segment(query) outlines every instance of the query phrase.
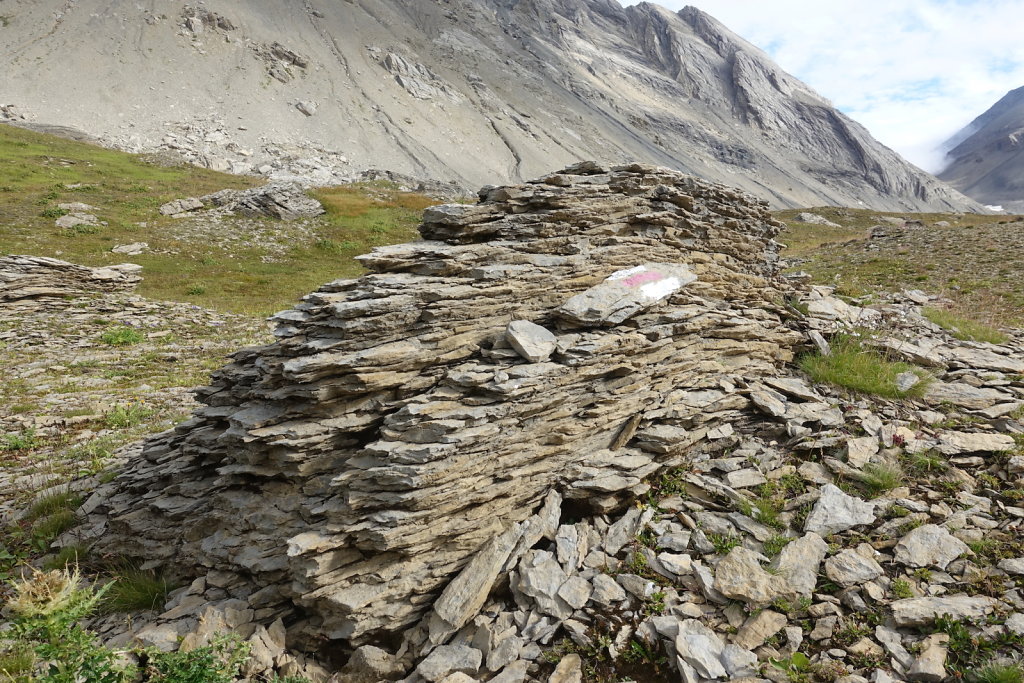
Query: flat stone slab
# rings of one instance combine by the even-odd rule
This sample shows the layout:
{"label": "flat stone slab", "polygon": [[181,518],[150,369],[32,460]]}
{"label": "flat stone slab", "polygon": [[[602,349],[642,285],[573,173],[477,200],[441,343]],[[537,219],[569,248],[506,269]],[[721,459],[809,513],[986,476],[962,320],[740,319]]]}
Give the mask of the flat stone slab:
{"label": "flat stone slab", "polygon": [[632,268],[614,272],[601,283],[569,299],[556,312],[560,317],[580,325],[589,326],[614,325],[622,322],[665,299],[686,285],[697,280],[697,276],[684,264],[649,263]]}

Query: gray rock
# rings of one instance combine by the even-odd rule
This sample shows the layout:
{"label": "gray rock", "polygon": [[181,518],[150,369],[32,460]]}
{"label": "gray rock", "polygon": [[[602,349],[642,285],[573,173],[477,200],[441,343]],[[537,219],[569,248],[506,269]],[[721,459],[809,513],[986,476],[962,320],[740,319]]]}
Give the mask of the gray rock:
{"label": "gray rock", "polygon": [[306,116],[311,117],[315,115],[319,106],[317,102],[311,101],[300,101],[295,104],[297,110]]}
{"label": "gray rock", "polygon": [[205,208],[203,202],[197,198],[185,198],[169,202],[159,207],[159,212],[163,215],[176,217],[197,210]]}
{"label": "gray rock", "polygon": [[909,681],[920,681],[926,683],[940,683],[946,679],[946,669],[945,664],[948,653],[946,645],[949,640],[948,634],[935,634],[927,637],[921,644],[921,653],[916,659],[907,674]]}
{"label": "gray rock", "polygon": [[614,579],[606,574],[599,574],[593,578],[593,585],[594,589],[591,598],[593,602],[603,605],[610,606],[626,599],[626,592]]}
{"label": "gray rock", "polygon": [[453,672],[459,672],[471,675],[475,675],[480,669],[482,662],[482,653],[475,648],[464,645],[442,645],[433,650],[416,668],[416,672],[426,680],[435,683],[440,681]]}
{"label": "gray rock", "polygon": [[874,579],[883,574],[883,569],[874,559],[866,557],[854,550],[846,549],[825,561],[825,570],[828,577],[840,586],[847,587],[858,585]]}
{"label": "gray rock", "polygon": [[715,633],[695,620],[688,620],[680,623],[680,631],[674,642],[677,654],[682,660],[692,667],[700,676],[713,679],[723,678],[727,677],[727,672],[721,661],[725,645]]}
{"label": "gray rock", "polygon": [[902,393],[906,393],[921,382],[921,378],[914,372],[905,372],[897,375],[895,379],[895,382],[897,390]]}
{"label": "gray rock", "polygon": [[944,570],[954,560],[970,550],[964,542],[950,534],[945,528],[932,524],[926,524],[912,530],[903,537],[894,548],[895,559],[898,563],[911,567],[933,567]]}
{"label": "gray rock", "polygon": [[792,597],[796,593],[784,576],[769,573],[762,568],[755,553],[743,547],[736,547],[716,565],[714,588],[727,598],[738,599],[754,605],[767,605],[780,598]]}
{"label": "gray rock", "polygon": [[529,321],[519,320],[510,322],[506,329],[505,340],[525,359],[534,363],[547,361],[556,348],[557,338],[548,330]]}
{"label": "gray rock", "polygon": [[827,219],[820,215],[809,212],[799,212],[793,219],[794,221],[801,222],[829,227],[838,228],[842,226]]}
{"label": "gray rock", "polygon": [[404,674],[404,668],[394,655],[380,648],[369,645],[365,645],[356,649],[345,666],[340,672],[344,680],[353,683],[378,683],[384,680],[396,680]]}
{"label": "gray rock", "polygon": [[804,526],[805,532],[813,532],[822,536],[826,536],[848,530],[857,526],[873,523],[876,518],[873,505],[856,497],[848,495],[834,485],[828,484],[821,487],[819,498],[808,517]]}
{"label": "gray rock", "polygon": [[148,251],[149,247],[148,243],[144,242],[137,242],[128,244],[115,246],[111,250],[112,253],[117,253],[127,255],[138,255]]}
{"label": "gray rock", "polygon": [[947,615],[956,620],[980,620],[995,610],[1000,603],[995,599],[985,596],[954,595],[946,597],[929,597],[904,599],[895,601],[891,605],[895,625],[900,628],[906,627],[925,626],[933,623],[938,616]]}
{"label": "gray rock", "polygon": [[763,645],[767,639],[779,632],[788,622],[786,615],[770,610],[763,610],[748,618],[734,638],[734,643],[741,648],[748,650],[753,650]]}
{"label": "gray rock", "polygon": [[773,562],[773,566],[781,575],[785,577],[794,591],[799,595],[805,597],[810,597],[817,583],[819,568],[828,551],[828,545],[818,534],[811,532],[787,544]]}
{"label": "gray rock", "polygon": [[950,403],[959,407],[978,410],[990,408],[995,405],[1013,400],[1014,396],[998,390],[987,388],[979,388],[963,383],[946,383],[938,381],[931,383],[925,393],[924,399],[933,405],[940,405],[944,403]]}
{"label": "gray rock", "polygon": [[758,672],[758,658],[756,654],[748,650],[733,644],[727,644],[723,649],[720,660],[730,680],[756,676]]}
{"label": "gray rock", "polygon": [[940,436],[936,449],[943,454],[952,456],[967,453],[1012,451],[1015,447],[1015,442],[1011,436],[1003,434],[944,432]]}
{"label": "gray rock", "polygon": [[1008,617],[1005,623],[1006,629],[1012,633],[1024,636],[1024,613],[1018,613],[1013,614]]}
{"label": "gray rock", "polygon": [[566,580],[558,590],[557,595],[563,599],[568,605],[574,609],[579,609],[585,606],[589,601],[593,593],[593,587],[590,582],[578,576],[572,576]]}
{"label": "gray rock", "polygon": [[1009,574],[1017,576],[1024,576],[1024,557],[1019,558],[1012,558],[1001,560],[997,565],[999,569]]}
{"label": "gray rock", "polygon": [[863,468],[879,450],[879,443],[877,437],[873,436],[866,436],[868,437],[852,438],[847,440],[847,463],[852,467],[859,469]]}

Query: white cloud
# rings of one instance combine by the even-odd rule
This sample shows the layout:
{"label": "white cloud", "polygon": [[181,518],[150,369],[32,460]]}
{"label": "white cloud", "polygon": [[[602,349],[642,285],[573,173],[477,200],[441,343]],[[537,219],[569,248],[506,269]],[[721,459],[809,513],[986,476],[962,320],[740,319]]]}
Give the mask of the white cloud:
{"label": "white cloud", "polygon": [[771,55],[782,67],[805,82],[871,131],[876,138],[927,170],[938,171],[941,164],[938,146],[1011,90],[1024,85],[1024,0],[832,0],[826,3],[803,0],[760,2],[753,0],[663,0],[658,3],[675,10],[693,3]]}

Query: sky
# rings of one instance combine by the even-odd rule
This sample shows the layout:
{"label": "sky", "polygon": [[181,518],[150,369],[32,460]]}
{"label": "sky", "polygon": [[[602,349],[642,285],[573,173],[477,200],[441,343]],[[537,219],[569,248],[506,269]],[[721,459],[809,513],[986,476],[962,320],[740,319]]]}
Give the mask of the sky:
{"label": "sky", "polygon": [[[876,138],[925,170],[937,173],[944,166],[942,144],[1013,89],[1024,86],[1024,0],[705,0],[660,0],[655,3],[677,11],[687,4],[697,6],[767,53],[788,72],[805,82],[839,109],[869,129]],[[619,0],[625,5],[637,4],[630,0]]]}

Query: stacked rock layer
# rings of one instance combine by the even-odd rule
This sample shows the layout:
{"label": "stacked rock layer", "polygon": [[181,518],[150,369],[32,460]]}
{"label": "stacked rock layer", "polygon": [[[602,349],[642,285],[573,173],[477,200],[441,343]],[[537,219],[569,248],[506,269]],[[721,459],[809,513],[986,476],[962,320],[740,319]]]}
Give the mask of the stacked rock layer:
{"label": "stacked rock layer", "polygon": [[[784,287],[776,272],[778,228],[763,202],[734,190],[660,168],[637,165],[607,169],[583,163],[526,185],[482,189],[480,204],[428,208],[420,229],[425,241],[377,249],[361,259],[371,274],[330,283],[277,317],[277,343],[238,352],[198,395],[205,405],[189,421],[150,441],[139,458],[88,505],[99,551],[133,555],[182,576],[214,571],[244,578],[254,588],[248,602],[269,622],[283,615],[304,615],[289,631],[358,643],[414,625],[433,606],[456,629],[486,597],[489,579],[524,536],[523,527],[553,494],[603,512],[647,490],[644,478],[680,463],[718,427],[743,421],[752,379],[777,374],[801,337],[782,322]],[[439,611],[433,603],[457,575]]]}

